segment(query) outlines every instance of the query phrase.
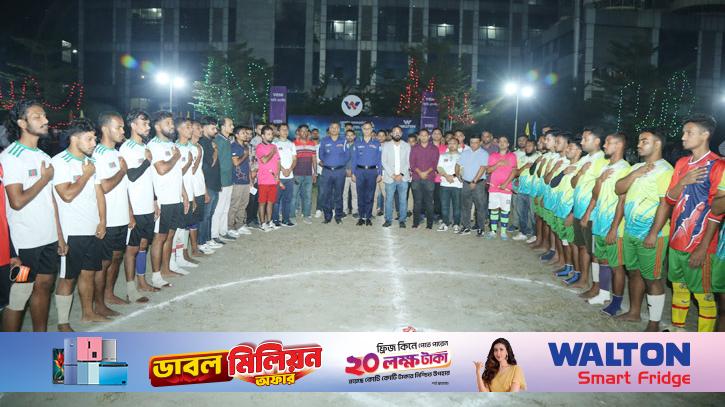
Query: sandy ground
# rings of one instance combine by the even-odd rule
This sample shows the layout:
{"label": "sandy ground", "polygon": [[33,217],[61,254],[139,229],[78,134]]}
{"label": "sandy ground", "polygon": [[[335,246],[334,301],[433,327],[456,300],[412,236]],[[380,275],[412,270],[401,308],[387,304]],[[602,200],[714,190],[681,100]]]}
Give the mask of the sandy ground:
{"label": "sandy ground", "polygon": [[[640,331],[646,323],[623,323],[603,316],[597,307],[586,304],[562,285],[523,243],[494,241],[433,231],[379,227],[383,219],[376,219],[374,227],[357,227],[349,216],[342,225],[322,225],[320,219],[313,219],[313,224],[266,233],[258,231],[226,246],[208,258],[188,276],[173,279],[174,286],[152,295],[150,304],[115,306],[123,315],[109,323],[81,324],[78,297],[74,303],[71,322],[76,330],[103,331],[395,331],[408,324],[425,331]],[[687,394],[611,394],[587,395],[567,394],[478,397],[474,395],[433,394],[306,394],[265,396],[253,394],[155,394],[154,405],[172,405],[193,400],[195,405],[208,405],[228,402],[319,405],[444,405],[449,404],[476,405],[485,404],[558,405],[583,404],[620,405],[625,403],[717,405],[725,401],[722,396]],[[6,394],[0,398],[0,406],[38,405],[73,406],[92,404],[114,406],[138,405],[148,400],[149,394]],[[271,295],[295,300],[278,302],[269,311],[247,305],[269,301]],[[55,309],[51,308],[49,325],[53,331],[57,320]],[[690,312],[689,330],[695,330],[696,312]],[[125,282],[118,281],[116,294],[125,293]],[[354,320],[350,318],[350,308],[356,309]],[[24,329],[31,328],[28,314]]]}

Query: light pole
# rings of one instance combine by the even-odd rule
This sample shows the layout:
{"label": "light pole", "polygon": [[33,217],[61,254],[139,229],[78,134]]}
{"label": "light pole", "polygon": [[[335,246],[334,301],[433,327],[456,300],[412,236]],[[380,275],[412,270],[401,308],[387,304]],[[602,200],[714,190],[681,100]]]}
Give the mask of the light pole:
{"label": "light pole", "polygon": [[168,85],[169,89],[169,111],[173,113],[173,88],[183,88],[185,85],[185,80],[183,77],[176,75],[171,75],[166,72],[160,71],[156,76],[156,80],[158,84],[163,85]]}
{"label": "light pole", "polygon": [[504,87],[504,93],[508,96],[515,95],[516,98],[515,103],[515,110],[514,131],[513,135],[515,141],[518,136],[518,121],[519,105],[520,97],[527,99],[533,97],[534,93],[534,88],[529,85],[520,86],[517,82],[507,82]]}

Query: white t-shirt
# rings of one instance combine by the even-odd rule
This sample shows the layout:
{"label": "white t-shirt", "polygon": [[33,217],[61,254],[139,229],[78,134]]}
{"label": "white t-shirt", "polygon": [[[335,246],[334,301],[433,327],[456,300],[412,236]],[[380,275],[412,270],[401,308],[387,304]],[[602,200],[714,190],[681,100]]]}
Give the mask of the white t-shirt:
{"label": "white t-shirt", "polygon": [[[131,202],[132,210],[134,215],[140,215],[149,214],[154,212],[154,193],[151,168],[148,168],[136,181],[132,182],[126,177],[128,188],[128,192]],[[125,141],[120,148],[120,154],[126,162],[128,169],[138,168],[146,159],[145,154],[147,147],[145,144],[140,144],[131,139]]]}
{"label": "white t-shirt", "polygon": [[[192,173],[193,169],[193,154],[192,157],[192,163],[185,174],[183,174],[183,184],[187,194],[187,198],[192,198],[196,196],[194,192],[193,179],[194,178]],[[196,146],[193,146],[189,141],[185,144],[180,144],[177,142],[176,144],[179,149],[182,157],[178,161],[182,163],[182,168],[187,165],[188,156],[192,149],[196,151]]]}
{"label": "white t-shirt", "polygon": [[155,165],[156,163],[170,160],[173,155],[173,150],[174,144],[170,141],[163,141],[156,136],[146,145],[152,154],[152,176],[154,189],[159,205],[177,204],[182,202],[182,169],[183,165],[181,157],[176,163],[173,168],[164,175],[160,175],[156,169]]}
{"label": "white t-shirt", "polygon": [[458,162],[460,157],[460,153],[453,154],[449,152],[446,152],[439,157],[438,166],[443,168],[446,174],[453,176],[454,181],[450,184],[442,174],[440,186],[443,187],[449,187],[462,188],[462,184],[460,180],[455,176],[455,167]]}
{"label": "white t-shirt", "polygon": [[393,143],[394,155],[394,174],[401,174],[401,158],[400,154],[401,144],[399,143]]}
{"label": "white t-shirt", "polygon": [[[55,188],[53,188],[57,204],[62,231],[65,239],[69,236],[94,236],[100,220],[96,196],[95,188],[100,182],[95,173],[86,183],[83,189],[71,202],[67,203],[61,199]],[[61,184],[76,182],[82,175],[83,164],[89,160],[93,162],[93,158],[85,157],[77,157],[71,154],[67,149],[53,157],[54,174],[53,183],[54,187]]]}
{"label": "white t-shirt", "polygon": [[[282,140],[278,139],[273,142],[277,147],[278,152],[280,156],[280,166],[286,168],[290,168],[294,159],[296,156],[296,148],[294,144],[288,140]],[[284,176],[280,168],[280,179],[294,179],[294,171],[291,171],[290,176]]]}
{"label": "white t-shirt", "polygon": [[[124,176],[117,186],[105,194],[106,202],[106,223],[107,227],[127,226],[129,221],[128,186],[128,179]],[[111,178],[119,172],[120,168],[120,154],[117,150],[109,148],[99,143],[95,149],[93,155],[96,167],[96,176],[100,182],[103,180]]]}
{"label": "white t-shirt", "polygon": [[[192,180],[193,196],[204,196],[206,193],[206,188],[204,175],[202,169],[203,162],[199,166],[196,172],[197,173],[193,173],[195,163],[199,160],[203,160],[203,148],[199,148],[198,144],[190,143],[190,151],[191,151],[193,160],[191,168],[189,170],[192,175]],[[189,191],[186,192],[189,194]],[[188,197],[191,198],[191,195]]]}
{"label": "white t-shirt", "polygon": [[[57,235],[53,205],[52,186],[50,181],[38,194],[18,212],[10,207],[8,198],[6,196],[6,212],[11,238],[16,249],[28,249],[43,246],[57,241]],[[28,147],[16,141],[8,146],[0,155],[0,165],[2,165],[4,174],[2,180],[4,185],[22,184],[23,191],[31,188],[41,177],[41,165],[44,161],[46,167],[51,164],[51,158],[40,149]]]}

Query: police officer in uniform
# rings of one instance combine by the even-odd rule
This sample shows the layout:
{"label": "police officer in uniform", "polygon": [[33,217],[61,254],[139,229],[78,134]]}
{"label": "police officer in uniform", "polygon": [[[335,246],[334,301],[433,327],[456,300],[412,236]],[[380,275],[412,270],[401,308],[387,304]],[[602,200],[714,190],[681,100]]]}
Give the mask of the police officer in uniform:
{"label": "police officer in uniform", "polygon": [[329,136],[324,138],[320,141],[319,154],[319,164],[322,166],[323,170],[320,182],[322,207],[324,214],[324,223],[330,223],[332,219],[334,210],[335,220],[338,224],[342,223],[343,211],[343,192],[346,174],[346,167],[347,163],[350,159],[350,151],[347,147],[345,138],[340,136],[340,127],[339,123],[334,122],[330,124],[328,131]]}
{"label": "police officer in uniform", "polygon": [[352,180],[356,185],[358,200],[358,207],[359,219],[357,223],[358,226],[365,225],[372,226],[371,218],[376,184],[380,182],[382,178],[382,168],[381,157],[382,147],[379,141],[372,135],[373,127],[371,122],[366,122],[362,125],[363,139],[356,139],[352,147],[352,163],[351,167],[353,172]]}

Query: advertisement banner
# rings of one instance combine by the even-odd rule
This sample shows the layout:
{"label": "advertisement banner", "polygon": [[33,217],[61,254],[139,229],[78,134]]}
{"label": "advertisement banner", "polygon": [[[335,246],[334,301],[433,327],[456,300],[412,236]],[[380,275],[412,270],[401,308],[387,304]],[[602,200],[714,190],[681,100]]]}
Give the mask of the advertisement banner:
{"label": "advertisement banner", "polygon": [[274,124],[278,124],[286,122],[287,118],[286,108],[287,102],[287,86],[274,86],[270,88],[270,111],[269,121]]}
{"label": "advertisement banner", "polygon": [[725,333],[603,333],[459,332],[333,333],[329,332],[275,333],[212,332],[208,333],[8,333],[0,335],[0,358],[4,366],[0,374],[0,392],[382,392],[477,392],[481,388],[497,391],[558,392],[724,392],[725,383],[719,373],[725,363],[725,352],[719,351],[725,341]]}
{"label": "advertisement banner", "polygon": [[421,114],[420,128],[424,128],[431,130],[439,126],[438,120],[439,118],[438,104],[436,100],[433,92],[428,91],[424,91],[422,95]]}
{"label": "advertisement banner", "polygon": [[326,136],[326,130],[331,122],[338,122],[341,127],[341,134],[344,129],[344,123],[351,123],[355,132],[360,136],[362,135],[361,128],[362,124],[367,121],[372,121],[374,130],[384,130],[388,131],[396,125],[401,127],[404,137],[416,131],[417,127],[412,118],[398,117],[386,117],[358,116],[353,118],[342,116],[324,116],[302,115],[290,115],[288,122],[290,129],[290,139],[294,139],[294,132],[299,125],[307,124],[311,130],[315,128],[319,129],[321,138]]}

